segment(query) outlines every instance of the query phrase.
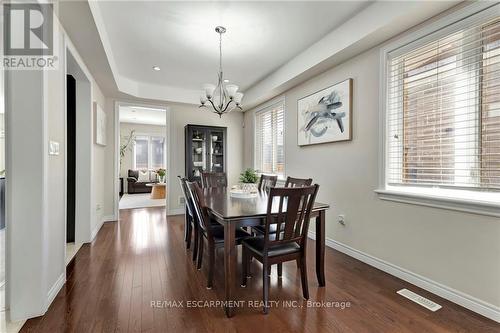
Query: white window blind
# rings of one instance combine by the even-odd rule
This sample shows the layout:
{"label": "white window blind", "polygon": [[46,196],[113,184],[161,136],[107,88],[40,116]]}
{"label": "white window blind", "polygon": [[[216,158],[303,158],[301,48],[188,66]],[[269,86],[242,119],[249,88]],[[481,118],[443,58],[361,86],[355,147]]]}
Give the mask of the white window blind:
{"label": "white window blind", "polygon": [[387,66],[386,133],[386,178],[389,185],[431,186],[475,189],[500,190],[500,16],[467,27],[419,46],[403,53],[399,50],[389,53]]}
{"label": "white window blind", "polygon": [[255,167],[257,171],[262,173],[284,175],[284,102],[281,101],[256,113],[255,129],[256,133],[255,162]]}
{"label": "white window blind", "polygon": [[134,161],[133,168],[137,170],[156,170],[160,168],[165,168],[166,164],[166,142],[165,137],[158,136],[138,135],[135,137],[134,152]]}

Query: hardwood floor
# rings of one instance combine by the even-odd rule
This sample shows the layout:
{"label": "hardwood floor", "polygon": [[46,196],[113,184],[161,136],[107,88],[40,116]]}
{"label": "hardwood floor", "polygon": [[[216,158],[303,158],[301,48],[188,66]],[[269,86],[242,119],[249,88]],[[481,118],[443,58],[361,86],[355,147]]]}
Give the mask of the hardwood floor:
{"label": "hardwood floor", "polygon": [[[278,280],[275,266],[272,270],[270,300],[286,301],[298,307],[271,307],[269,315],[262,315],[260,306],[248,307],[249,301],[261,301],[262,291],[261,266],[255,260],[252,264],[253,278],[249,279],[247,288],[237,288],[236,299],[246,301],[246,306],[236,309],[234,318],[227,319],[222,308],[187,307],[187,300],[216,301],[224,298],[223,263],[222,251],[217,253],[214,289],[206,290],[206,264],[200,272],[195,268],[189,251],[185,249],[183,237],[183,216],[166,217],[164,208],[157,208],[122,210],[120,222],[105,223],[93,243],[83,245],[67,269],[67,281],[44,316],[29,320],[22,328],[22,332],[258,332],[475,332],[500,332],[500,325],[465,309],[331,249],[326,249],[326,288],[318,288],[314,273],[314,240],[308,243],[309,287],[311,301],[328,301],[349,302],[351,307],[332,307],[310,308],[302,298],[300,275],[294,262],[284,264],[282,280]],[[442,309],[434,313],[397,295],[396,290],[408,288],[442,305]],[[164,301],[172,301],[169,308]],[[156,308],[150,305],[158,300]]]}

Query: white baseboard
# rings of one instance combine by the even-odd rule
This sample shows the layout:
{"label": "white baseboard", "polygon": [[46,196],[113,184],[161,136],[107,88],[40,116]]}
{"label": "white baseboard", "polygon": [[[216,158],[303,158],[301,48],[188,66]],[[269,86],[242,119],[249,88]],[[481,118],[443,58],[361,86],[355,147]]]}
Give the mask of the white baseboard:
{"label": "white baseboard", "polygon": [[91,239],[90,242],[92,242],[102,226],[105,222],[112,222],[117,221],[117,219],[115,215],[106,215],[108,216],[103,216],[100,221],[92,231],[91,235]]}
{"label": "white baseboard", "polygon": [[47,298],[45,306],[44,312],[47,311],[47,310],[65,283],[66,281],[66,274],[64,269],[64,272],[60,275],[56,281],[50,289],[47,295]]}
{"label": "white baseboard", "polygon": [[176,215],[181,215],[185,214],[185,208],[178,208],[174,209],[170,209],[167,214],[167,216]]}
{"label": "white baseboard", "polygon": [[[367,264],[410,283],[450,301],[479,314],[500,323],[500,307],[491,304],[442,284],[410,271],[373,256],[353,248],[349,246],[329,238],[325,238],[325,242],[326,246],[330,247]],[[316,232],[309,231],[308,236],[312,239],[316,239]]]}
{"label": "white baseboard", "polygon": [[102,219],[103,222],[114,222],[118,220],[116,215],[112,214],[112,215],[103,216]]}
{"label": "white baseboard", "polygon": [[92,231],[91,236],[90,242],[92,242],[96,236],[102,226],[104,222],[102,219],[101,219]]}

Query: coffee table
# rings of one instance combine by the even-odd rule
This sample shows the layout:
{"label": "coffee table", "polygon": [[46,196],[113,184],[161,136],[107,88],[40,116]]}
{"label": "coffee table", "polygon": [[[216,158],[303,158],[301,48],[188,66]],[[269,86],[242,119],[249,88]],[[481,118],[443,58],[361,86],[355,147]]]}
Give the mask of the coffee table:
{"label": "coffee table", "polygon": [[166,197],[166,183],[149,183],[145,186],[152,187],[151,196],[152,199],[165,199]]}

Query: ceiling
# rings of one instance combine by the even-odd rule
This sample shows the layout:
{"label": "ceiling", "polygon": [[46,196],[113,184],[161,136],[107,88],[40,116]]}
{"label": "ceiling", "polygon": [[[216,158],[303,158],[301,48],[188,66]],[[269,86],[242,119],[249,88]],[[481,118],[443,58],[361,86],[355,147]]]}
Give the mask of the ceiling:
{"label": "ceiling", "polygon": [[[368,5],[368,2],[350,1],[346,2],[176,2],[98,1],[98,8],[115,62],[116,68],[120,75],[131,80],[151,84],[191,90],[200,90],[202,84],[216,81],[218,66],[218,35],[214,30],[215,26],[222,25],[227,28],[227,32],[223,37],[223,62],[224,76],[232,82],[238,84],[243,91],[269,74],[291,58]],[[159,66],[161,71],[153,71],[152,66]]]}
{"label": "ceiling", "polygon": [[166,109],[160,109],[147,107],[131,106],[126,106],[120,106],[119,111],[119,121],[121,122],[141,124],[156,125],[166,125]]}
{"label": "ceiling", "polygon": [[[119,100],[145,104],[170,105],[174,103],[198,104],[202,83],[215,83],[218,69],[218,35],[213,31],[216,25],[225,25],[228,30],[223,39],[223,65],[225,77],[239,86],[244,93],[243,110],[248,110],[325,71],[429,19],[456,5],[458,1],[334,1],[226,2],[218,1],[202,2],[81,0],[83,1],[60,1],[59,18],[75,47],[105,95]],[[153,71],[152,66],[159,66],[162,71]]]}

